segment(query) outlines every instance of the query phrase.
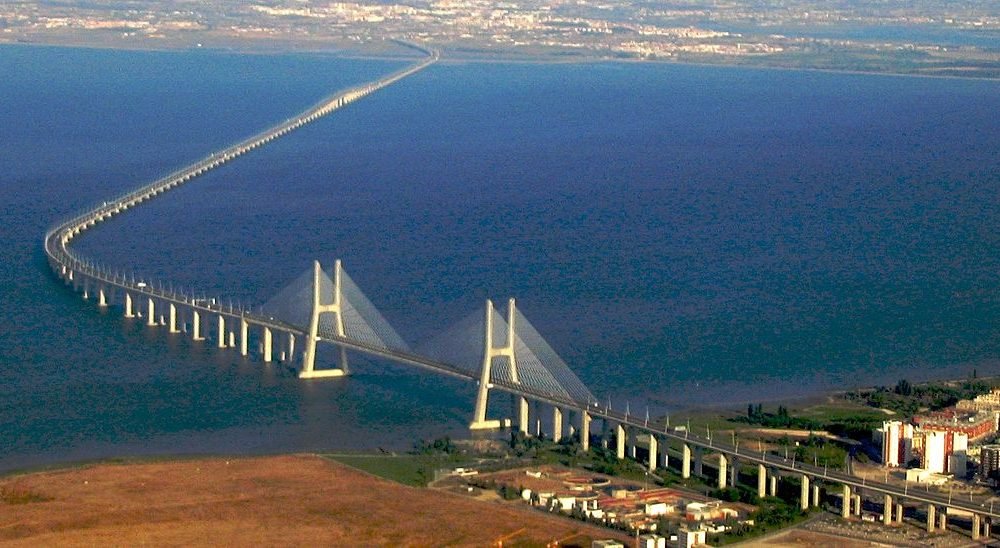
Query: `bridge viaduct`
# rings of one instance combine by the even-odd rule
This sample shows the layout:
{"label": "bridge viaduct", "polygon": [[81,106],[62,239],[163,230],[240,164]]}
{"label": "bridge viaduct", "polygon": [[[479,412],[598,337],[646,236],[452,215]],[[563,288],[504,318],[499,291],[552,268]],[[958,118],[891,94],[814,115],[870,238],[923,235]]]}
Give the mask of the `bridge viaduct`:
{"label": "bridge viaduct", "polygon": [[[760,496],[776,496],[778,478],[791,478],[799,484],[801,509],[820,505],[819,482],[839,490],[843,518],[861,514],[861,496],[881,498],[885,524],[902,522],[904,502],[924,506],[928,532],[946,528],[948,511],[966,516],[973,540],[991,536],[991,522],[1000,515],[979,502],[957,500],[943,493],[913,490],[905,486],[869,481],[841,471],[834,471],[703,436],[682,429],[659,425],[598,404],[594,398],[585,401],[514,379],[498,379],[490,375],[490,363],[499,357],[515,364],[513,300],[508,304],[507,337],[499,347],[493,344],[492,305],[488,300],[480,375],[438,359],[347,336],[343,326],[343,311],[339,308],[340,290],[336,279],[332,303],[320,303],[319,281],[315,281],[311,326],[299,326],[265,314],[223,305],[219,299],[196,298],[79,257],[70,247],[73,239],[101,222],[136,207],[299,128],[428,67],[438,59],[438,53],[414,46],[427,56],[411,66],[380,79],[335,94],[294,117],[139,188],[56,225],[44,235],[44,249],[52,269],[65,283],[102,308],[119,303],[126,318],[143,318],[148,326],[163,326],[170,333],[185,333],[196,341],[212,340],[217,347],[236,349],[242,357],[253,353],[264,362],[280,361],[299,365],[297,356],[302,355],[300,377],[305,378],[347,375],[345,348],[478,384],[472,430],[501,428],[502,422],[485,418],[490,390],[511,394],[515,416],[511,424],[525,434],[543,435],[538,410],[542,404],[551,408],[551,438],[558,441],[566,435],[578,437],[585,451],[596,437],[606,446],[612,439],[618,459],[636,458],[642,445],[648,455],[646,465],[650,471],[673,464],[684,478],[704,473],[703,458],[706,453],[715,454],[718,488],[735,485],[741,467],[756,468],[757,491]],[[341,348],[341,369],[315,370],[315,347],[320,341]],[[335,332],[319,334],[316,321],[321,314],[335,315]],[[591,422],[602,420],[604,435],[592,436]],[[536,408],[533,426],[529,416],[532,402]],[[337,262],[334,278],[339,279],[340,266]],[[296,353],[296,341],[302,341],[302,348]]]}

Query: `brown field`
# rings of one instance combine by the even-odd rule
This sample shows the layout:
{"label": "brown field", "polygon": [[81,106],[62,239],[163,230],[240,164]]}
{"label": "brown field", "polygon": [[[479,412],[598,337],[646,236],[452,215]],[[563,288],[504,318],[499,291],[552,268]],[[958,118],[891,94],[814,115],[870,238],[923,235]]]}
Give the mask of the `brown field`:
{"label": "brown field", "polygon": [[316,456],[290,456],[95,465],[0,479],[0,545],[110,545],[267,545],[486,546],[505,536],[504,545],[535,546],[560,538],[563,545],[590,545],[590,539],[613,537],[609,532],[566,519],[509,504],[483,502],[439,491],[413,488],[378,478]]}

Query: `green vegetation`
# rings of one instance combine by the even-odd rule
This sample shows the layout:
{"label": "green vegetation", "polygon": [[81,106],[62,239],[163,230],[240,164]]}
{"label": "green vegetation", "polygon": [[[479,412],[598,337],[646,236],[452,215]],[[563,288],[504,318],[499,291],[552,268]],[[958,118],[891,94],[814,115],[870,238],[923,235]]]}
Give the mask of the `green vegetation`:
{"label": "green vegetation", "polygon": [[732,422],[763,426],[767,428],[783,428],[813,431],[826,431],[832,434],[858,440],[867,439],[874,428],[880,427],[885,416],[862,409],[854,410],[830,409],[814,410],[810,413],[802,412],[793,413],[783,406],[779,406],[775,413],[765,412],[761,404],[748,406],[747,415],[730,418]]}
{"label": "green vegetation", "polygon": [[350,454],[323,455],[329,458],[379,477],[407,485],[423,487],[434,479],[434,471],[443,468],[454,468],[469,460],[468,456],[462,455],[452,440],[448,436],[428,442],[422,440],[416,443],[413,450],[407,454]]}
{"label": "green vegetation", "polygon": [[914,385],[904,378],[892,388],[881,386],[871,390],[851,392],[846,395],[848,399],[861,402],[867,406],[891,410],[903,416],[911,416],[924,409],[934,411],[955,405],[960,400],[974,398],[979,395],[989,393],[996,383],[978,380],[974,378],[960,383],[933,383]]}
{"label": "green vegetation", "polygon": [[0,502],[15,505],[49,501],[53,498],[34,491],[27,487],[22,485],[14,484],[0,487]]}

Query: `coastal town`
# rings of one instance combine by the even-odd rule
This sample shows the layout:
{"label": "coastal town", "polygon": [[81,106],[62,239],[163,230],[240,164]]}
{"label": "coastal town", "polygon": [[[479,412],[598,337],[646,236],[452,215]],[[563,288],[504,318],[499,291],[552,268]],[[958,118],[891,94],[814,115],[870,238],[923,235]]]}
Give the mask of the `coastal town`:
{"label": "coastal town", "polygon": [[0,42],[69,44],[144,49],[206,47],[248,49],[342,50],[364,54],[398,54],[384,44],[388,38],[409,40],[442,50],[446,58],[487,59],[582,60],[593,59],[648,60],[955,75],[995,77],[1000,62],[1000,51],[994,38],[1000,29],[1000,12],[983,2],[920,2],[908,7],[864,3],[833,6],[802,1],[765,4],[750,2],[710,2],[705,4],[625,2],[611,4],[595,0],[575,2],[483,2],[476,0],[441,0],[394,3],[276,1],[240,3],[180,3],[152,0],[120,3],[112,7],[23,1],[0,4]]}

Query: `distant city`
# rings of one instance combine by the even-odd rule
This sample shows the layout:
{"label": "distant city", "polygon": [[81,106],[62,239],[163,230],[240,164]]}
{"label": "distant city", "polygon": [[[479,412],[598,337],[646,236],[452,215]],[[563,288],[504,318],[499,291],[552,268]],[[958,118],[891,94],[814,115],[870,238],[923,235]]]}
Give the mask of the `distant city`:
{"label": "distant city", "polygon": [[410,2],[311,2],[279,0],[246,3],[140,0],[107,3],[22,1],[0,4],[0,42],[31,42],[145,49],[202,47],[248,49],[345,49],[372,55],[399,52],[384,45],[389,38],[407,39],[443,50],[445,58],[616,59],[654,60],[842,70],[992,77],[1000,77],[1000,6],[984,0],[889,3],[867,1],[835,3],[808,1],[765,2],[709,0],[705,2],[607,2],[602,0],[495,2],[476,0],[417,0]]}

